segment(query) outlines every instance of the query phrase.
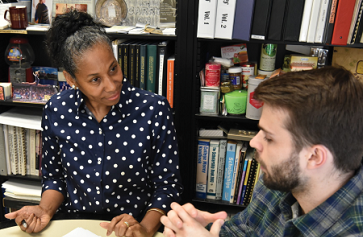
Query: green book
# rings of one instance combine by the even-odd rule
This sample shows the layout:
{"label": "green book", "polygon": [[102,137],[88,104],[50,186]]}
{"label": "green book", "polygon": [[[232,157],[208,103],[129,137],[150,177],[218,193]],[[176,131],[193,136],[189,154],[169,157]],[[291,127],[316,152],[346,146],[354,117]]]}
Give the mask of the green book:
{"label": "green book", "polygon": [[124,77],[128,79],[132,85],[132,81],[130,81],[129,64],[129,51],[130,45],[133,41],[134,40],[129,40],[122,43],[121,44],[121,55],[122,59],[120,60],[122,65],[121,68],[123,72]]}
{"label": "green book", "polygon": [[135,60],[136,42],[133,42],[129,44],[129,48],[128,63],[128,78],[132,86],[136,86],[135,83]]}
{"label": "green book", "polygon": [[142,43],[144,44],[140,44],[140,52],[139,69],[139,80],[140,88],[144,90],[146,90],[146,83],[147,67],[146,63],[147,57],[147,43]]}
{"label": "green book", "polygon": [[151,43],[147,45],[147,58],[146,62],[147,68],[147,72],[146,89],[151,92],[156,92],[156,79],[158,78],[157,75],[158,74],[157,69],[158,62],[157,61],[157,47],[158,43]]}
{"label": "green book", "polygon": [[135,80],[135,87],[139,87],[140,89],[140,47],[142,43],[143,42],[138,42],[137,44],[136,42],[135,49],[134,60],[135,66],[134,70]]}

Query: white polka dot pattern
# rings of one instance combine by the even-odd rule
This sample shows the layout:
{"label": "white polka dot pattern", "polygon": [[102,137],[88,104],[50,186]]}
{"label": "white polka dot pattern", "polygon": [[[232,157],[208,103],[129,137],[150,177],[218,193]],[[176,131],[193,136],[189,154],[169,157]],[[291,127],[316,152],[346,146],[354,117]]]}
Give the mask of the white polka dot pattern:
{"label": "white polka dot pattern", "polygon": [[50,189],[57,190],[63,193],[65,200],[63,208],[72,212],[77,211],[97,213],[111,213],[115,214],[128,213],[136,217],[140,216],[146,208],[153,207],[168,211],[172,201],[180,201],[180,194],[182,190],[179,168],[179,157],[175,131],[169,104],[165,98],[155,94],[132,87],[128,82],[124,82],[120,102],[113,107],[100,123],[90,116],[83,104],[83,94],[78,90],[66,90],[52,97],[45,106],[42,123],[43,133],[43,158],[42,163],[43,185],[43,191]]}

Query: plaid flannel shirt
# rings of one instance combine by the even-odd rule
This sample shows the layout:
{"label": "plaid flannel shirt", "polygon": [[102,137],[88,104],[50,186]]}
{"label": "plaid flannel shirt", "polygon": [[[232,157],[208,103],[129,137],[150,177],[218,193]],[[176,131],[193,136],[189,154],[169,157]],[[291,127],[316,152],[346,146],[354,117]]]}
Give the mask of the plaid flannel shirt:
{"label": "plaid flannel shirt", "polygon": [[344,237],[363,236],[363,165],[350,180],[340,189],[324,202],[308,213],[292,219],[292,211],[291,207],[296,201],[291,193],[281,192],[272,190],[265,187],[261,179],[257,182],[251,202],[246,209],[234,216],[222,226],[220,236],[261,236],[265,237],[272,236],[288,236],[295,237],[299,236],[312,237],[335,237],[340,236]]}

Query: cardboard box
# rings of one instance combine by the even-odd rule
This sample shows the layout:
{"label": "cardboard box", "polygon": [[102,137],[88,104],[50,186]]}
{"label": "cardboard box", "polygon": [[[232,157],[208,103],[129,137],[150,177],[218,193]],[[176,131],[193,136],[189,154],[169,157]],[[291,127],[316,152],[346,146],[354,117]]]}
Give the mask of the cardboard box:
{"label": "cardboard box", "polygon": [[228,58],[232,59],[233,63],[236,64],[248,62],[247,45],[243,43],[243,44],[232,45],[230,46],[221,47],[221,57],[224,58]]}
{"label": "cardboard box", "polygon": [[293,70],[297,71],[299,68],[303,70],[314,69],[316,69],[318,64],[318,57],[312,56],[295,55],[291,55],[290,64],[290,68]]}

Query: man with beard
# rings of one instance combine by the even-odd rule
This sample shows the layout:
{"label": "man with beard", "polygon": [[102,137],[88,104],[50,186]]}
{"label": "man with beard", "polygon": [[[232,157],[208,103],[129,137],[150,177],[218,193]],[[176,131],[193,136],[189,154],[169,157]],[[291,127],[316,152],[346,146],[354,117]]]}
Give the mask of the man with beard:
{"label": "man with beard", "polygon": [[345,69],[330,67],[302,72],[293,72],[269,79],[259,84],[255,91],[254,98],[264,103],[259,125],[260,131],[250,142],[250,146],[255,147],[257,155],[256,160],[260,163],[262,175],[255,186],[251,202],[246,209],[232,217],[228,222],[223,220],[228,216],[224,211],[213,214],[196,209],[191,203],[181,206],[176,203],[171,204],[172,210],[160,220],[165,226],[164,235],[169,237],[174,236],[295,236],[362,236],[363,230],[363,170],[362,165],[363,145],[363,84]]}

